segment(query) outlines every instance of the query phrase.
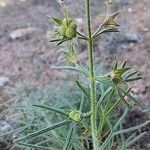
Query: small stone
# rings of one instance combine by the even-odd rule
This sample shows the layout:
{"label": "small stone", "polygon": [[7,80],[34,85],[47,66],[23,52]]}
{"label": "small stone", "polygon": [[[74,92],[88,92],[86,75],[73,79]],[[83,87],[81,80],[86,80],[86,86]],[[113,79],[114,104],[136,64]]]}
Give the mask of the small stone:
{"label": "small stone", "polygon": [[36,28],[30,27],[26,27],[28,28],[24,28],[15,30],[9,34],[9,36],[12,40],[16,39],[20,39],[24,37],[28,37],[26,36],[33,34],[36,30]]}
{"label": "small stone", "polygon": [[132,8],[128,8],[128,12],[132,12]]}
{"label": "small stone", "polygon": [[122,49],[127,50],[128,49],[128,45],[122,44],[121,47]]}
{"label": "small stone", "polygon": [[13,129],[13,127],[6,121],[0,121],[0,131],[2,132],[6,132],[14,130]]}
{"label": "small stone", "polygon": [[144,28],[143,31],[148,32],[149,30],[149,28]]}
{"label": "small stone", "polygon": [[80,25],[83,24],[83,19],[81,18],[76,18],[75,21],[78,22],[76,23]]}
{"label": "small stone", "polygon": [[0,76],[0,86],[4,86],[5,84],[9,82],[9,78],[4,76]]}
{"label": "small stone", "polygon": [[125,37],[128,42],[132,42],[135,43],[139,41],[139,37],[136,33],[132,32],[128,32],[130,33],[126,33]]}
{"label": "small stone", "polygon": [[78,31],[83,31],[84,27],[84,22],[82,18],[76,18],[75,21],[76,22],[78,27]]}

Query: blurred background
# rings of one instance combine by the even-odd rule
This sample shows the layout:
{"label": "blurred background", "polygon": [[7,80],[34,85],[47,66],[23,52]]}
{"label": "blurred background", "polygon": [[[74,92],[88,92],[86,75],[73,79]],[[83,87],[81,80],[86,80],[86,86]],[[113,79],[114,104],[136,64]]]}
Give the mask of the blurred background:
{"label": "blurred background", "polygon": [[[51,69],[52,65],[60,65],[62,57],[58,50],[59,48],[49,42],[47,35],[48,31],[55,28],[53,24],[48,16],[55,17],[63,17],[62,9],[56,0],[0,0],[0,113],[1,111],[0,120],[0,130],[5,132],[9,131],[13,131],[16,127],[16,120],[14,124],[14,117],[10,117],[9,114],[15,114],[15,110],[9,110],[12,103],[17,103],[17,101],[23,101],[30,97],[33,91],[41,91],[45,92],[49,89],[48,93],[51,93],[51,88],[46,87],[58,87],[61,92],[63,87],[61,81],[68,81],[70,86],[74,86],[74,84],[70,81],[76,77],[69,73],[63,72],[65,71]],[[113,7],[112,11],[115,12],[120,11],[121,13],[118,17],[118,21],[121,27],[120,33],[104,35],[102,38],[97,40],[94,46],[95,48],[96,67],[104,73],[111,67],[115,59],[117,59],[121,62],[127,59],[128,61],[128,65],[134,66],[134,68],[139,70],[139,75],[143,75],[143,79],[134,83],[133,81],[133,87],[132,91],[134,95],[142,100],[146,104],[146,108],[143,110],[135,109],[131,116],[128,118],[131,125],[135,122],[139,123],[150,118],[150,108],[149,110],[150,102],[150,67],[150,0],[118,0]],[[75,21],[78,25],[79,30],[84,31],[85,19],[84,5],[82,5],[83,0],[78,0],[74,1],[70,0],[66,0],[66,2],[70,15],[73,16]],[[103,0],[92,0],[92,22],[93,30],[96,29],[105,17],[106,6]],[[135,146],[135,149],[140,150],[150,150],[150,129],[145,129],[148,131],[146,136]],[[81,42],[78,48],[78,57],[83,61],[87,61],[86,48],[86,43]],[[10,149],[9,141],[13,135],[12,135],[4,139],[0,136],[0,150]],[[41,99],[37,95],[37,99]]]}

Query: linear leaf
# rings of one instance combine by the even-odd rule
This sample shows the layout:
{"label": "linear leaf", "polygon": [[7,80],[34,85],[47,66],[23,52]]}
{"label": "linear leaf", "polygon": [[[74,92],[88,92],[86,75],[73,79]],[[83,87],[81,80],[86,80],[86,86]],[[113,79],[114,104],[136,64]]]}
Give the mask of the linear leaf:
{"label": "linear leaf", "polygon": [[59,114],[64,115],[68,117],[68,113],[67,115],[64,111],[63,113],[63,110],[59,109],[61,110],[59,110],[55,108],[44,105],[33,105],[33,106],[37,107],[51,111]]}
{"label": "linear leaf", "polygon": [[147,133],[145,132],[141,133],[141,134],[137,136],[128,143],[127,142],[126,148],[132,145],[140,139]]}
{"label": "linear leaf", "polygon": [[136,133],[134,133],[126,139],[125,143],[127,143],[133,139],[136,135]]}
{"label": "linear leaf", "polygon": [[107,28],[105,29],[104,29],[97,33],[97,34],[93,37],[96,38],[100,35],[104,33],[113,32],[119,32],[118,28]]}
{"label": "linear leaf", "polygon": [[69,70],[76,71],[82,73],[86,75],[86,73],[79,68],[70,66],[51,66],[52,69],[58,69]]}
{"label": "linear leaf", "polygon": [[144,107],[144,104],[140,101],[136,99],[128,93],[122,89],[120,88],[118,88],[121,92],[127,96],[137,104],[142,107]]}
{"label": "linear leaf", "polygon": [[118,63],[117,59],[115,63],[114,69],[115,71],[118,67]]}
{"label": "linear leaf", "polygon": [[127,79],[132,76],[138,73],[138,71],[135,71],[135,72],[128,74],[123,78]]}
{"label": "linear leaf", "polygon": [[63,39],[58,38],[60,39],[53,39],[48,42],[57,42]]}
{"label": "linear leaf", "polygon": [[63,23],[63,20],[62,19],[54,18],[53,19],[60,27]]}
{"label": "linear leaf", "polygon": [[18,143],[16,144],[21,145],[24,147],[28,147],[36,149],[47,150],[55,150],[55,149],[41,146],[30,144],[18,142]]}
{"label": "linear leaf", "polygon": [[110,97],[111,98],[113,90],[112,87],[109,87],[101,97],[99,101],[97,103],[96,108],[98,109],[103,101],[106,99],[109,101]]}
{"label": "linear leaf", "polygon": [[55,45],[58,46],[65,42],[66,41],[72,40],[69,38],[64,38],[62,39]]}
{"label": "linear leaf", "polygon": [[26,136],[24,136],[18,139],[14,140],[14,142],[16,142],[27,139],[33,138],[42,134],[49,131],[62,126],[70,123],[72,121],[66,120],[64,121],[63,121],[52,126],[46,128],[33,133],[29,134]]}
{"label": "linear leaf", "polygon": [[10,131],[3,133],[0,134],[0,138],[5,136],[8,135],[14,134],[14,135],[21,132],[26,129],[27,129],[27,126],[23,126],[25,127],[21,127],[15,130]]}
{"label": "linear leaf", "polygon": [[122,69],[123,68],[126,66],[127,60],[125,60],[122,65]]}
{"label": "linear leaf", "polygon": [[69,129],[68,133],[65,144],[64,145],[63,150],[68,150],[71,139],[72,135],[75,125],[76,124],[71,124],[70,128]]}
{"label": "linear leaf", "polygon": [[[120,102],[121,100],[120,98],[117,102],[116,100],[116,103],[110,108],[106,114],[106,116],[110,115]],[[127,91],[127,94],[130,90],[130,87]],[[125,96],[124,94],[123,97]]]}
{"label": "linear leaf", "polygon": [[127,115],[129,110],[127,107],[124,112],[120,118],[115,125],[114,124],[113,130],[116,130],[119,125],[120,125],[120,122],[121,124]]}
{"label": "linear leaf", "polygon": [[129,82],[139,80],[143,78],[139,76],[140,77],[134,77],[126,79],[124,79],[125,82]]}
{"label": "linear leaf", "polygon": [[85,87],[82,85],[77,81],[76,82],[76,83],[81,90],[88,99],[90,100],[90,95]]}
{"label": "linear leaf", "polygon": [[134,127],[129,127],[131,128],[121,130],[114,133],[114,135],[118,135],[118,134],[131,132],[139,129],[144,127],[148,125],[150,125],[150,120],[147,121],[142,124],[138,125]]}
{"label": "linear leaf", "polygon": [[114,135],[114,131],[117,129],[120,124],[121,123],[122,123],[126,116],[128,112],[128,108],[126,108],[124,112],[120,118],[115,125],[114,125],[112,130],[108,136],[103,143],[99,149],[101,150],[105,149],[105,148],[111,140],[112,139]]}
{"label": "linear leaf", "polygon": [[120,102],[122,100],[120,100],[116,101],[116,102],[109,110],[106,114],[106,118],[107,117],[114,111],[112,110],[116,110],[115,109]]}
{"label": "linear leaf", "polygon": [[96,80],[107,85],[115,87],[114,86],[114,85],[111,79],[107,77],[101,76],[96,76],[95,79]]}
{"label": "linear leaf", "polygon": [[131,110],[132,110],[131,106],[129,104],[124,98],[124,97],[120,91],[118,89],[117,93],[118,91],[118,96],[119,96],[121,100],[125,105],[126,106]]}

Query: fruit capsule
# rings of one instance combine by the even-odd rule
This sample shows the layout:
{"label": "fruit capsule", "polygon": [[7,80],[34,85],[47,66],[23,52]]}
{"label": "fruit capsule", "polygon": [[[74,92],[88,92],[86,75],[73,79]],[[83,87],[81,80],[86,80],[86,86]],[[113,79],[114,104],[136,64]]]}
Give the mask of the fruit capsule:
{"label": "fruit capsule", "polygon": [[66,36],[66,28],[63,24],[61,27],[60,25],[59,31],[60,35],[65,36]]}
{"label": "fruit capsule", "polygon": [[71,24],[72,20],[71,18],[65,18],[63,21],[63,25],[67,27]]}
{"label": "fruit capsule", "polygon": [[75,37],[76,35],[76,30],[70,27],[69,26],[66,30],[66,37],[71,38]]}
{"label": "fruit capsule", "polygon": [[69,26],[70,27],[74,29],[75,31],[77,29],[77,25],[73,22],[71,22]]}

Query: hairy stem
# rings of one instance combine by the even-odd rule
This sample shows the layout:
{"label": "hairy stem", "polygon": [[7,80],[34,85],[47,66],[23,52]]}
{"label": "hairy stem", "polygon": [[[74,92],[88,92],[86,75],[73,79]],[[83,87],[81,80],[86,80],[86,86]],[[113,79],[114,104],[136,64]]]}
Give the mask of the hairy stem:
{"label": "hairy stem", "polygon": [[87,19],[86,17],[87,22],[87,26],[88,38],[88,60],[89,66],[88,64],[90,71],[90,84],[91,92],[90,90],[91,94],[91,113],[92,111],[91,120],[91,126],[92,134],[93,144],[93,148],[94,150],[98,150],[98,141],[96,136],[97,136],[96,119],[96,110],[95,93],[95,89],[94,72],[94,65],[93,48],[93,42],[91,30],[91,26],[90,11],[90,0],[85,0],[86,6],[86,11]]}

